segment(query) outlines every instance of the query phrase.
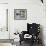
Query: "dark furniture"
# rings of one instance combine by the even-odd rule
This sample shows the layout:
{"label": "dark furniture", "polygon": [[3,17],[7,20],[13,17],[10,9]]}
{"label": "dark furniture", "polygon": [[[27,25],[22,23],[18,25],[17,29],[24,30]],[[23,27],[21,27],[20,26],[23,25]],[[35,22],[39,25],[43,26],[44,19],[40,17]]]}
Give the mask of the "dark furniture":
{"label": "dark furniture", "polygon": [[43,3],[43,0],[40,1]]}
{"label": "dark furniture", "polygon": [[[27,31],[22,31],[20,35],[19,34],[20,38],[20,45],[22,41],[23,41],[27,42],[31,44],[31,46],[35,43],[38,43],[39,44],[40,39],[39,38],[40,28],[40,24],[33,23],[31,24],[27,23]],[[26,38],[25,40],[24,36],[26,34],[28,34],[32,36],[30,39]]]}

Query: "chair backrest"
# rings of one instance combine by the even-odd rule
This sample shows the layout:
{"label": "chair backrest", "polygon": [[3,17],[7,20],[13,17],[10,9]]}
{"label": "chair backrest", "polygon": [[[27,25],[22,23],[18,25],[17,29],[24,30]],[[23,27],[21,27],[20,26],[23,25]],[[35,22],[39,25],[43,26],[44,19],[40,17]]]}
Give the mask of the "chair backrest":
{"label": "chair backrest", "polygon": [[37,35],[40,31],[40,24],[33,23],[31,24],[27,23],[27,27],[28,33],[32,35],[32,34]]}

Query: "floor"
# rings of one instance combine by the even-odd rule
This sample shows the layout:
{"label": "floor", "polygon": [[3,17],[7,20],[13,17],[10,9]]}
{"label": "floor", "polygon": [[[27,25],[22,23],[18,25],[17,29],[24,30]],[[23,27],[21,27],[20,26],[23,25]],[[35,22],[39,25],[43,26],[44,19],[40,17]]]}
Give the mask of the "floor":
{"label": "floor", "polygon": [[[24,42],[23,41],[21,45],[20,44],[14,45],[13,45],[10,43],[0,43],[0,46],[31,46],[30,44]],[[35,46],[43,46],[41,44],[39,45],[32,45]]]}
{"label": "floor", "polygon": [[12,46],[11,43],[0,43],[0,46]]}
{"label": "floor", "polygon": [[[30,44],[24,42],[23,41],[21,45],[18,46],[32,46]],[[37,44],[36,45],[34,44],[33,46],[44,46],[40,44],[41,45]]]}

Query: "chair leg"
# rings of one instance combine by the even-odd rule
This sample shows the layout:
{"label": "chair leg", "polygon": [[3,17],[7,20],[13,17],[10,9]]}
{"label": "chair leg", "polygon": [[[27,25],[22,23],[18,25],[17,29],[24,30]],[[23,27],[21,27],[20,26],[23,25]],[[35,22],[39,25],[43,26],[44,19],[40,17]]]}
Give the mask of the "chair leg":
{"label": "chair leg", "polygon": [[29,46],[33,46],[34,42],[32,38],[31,45]]}
{"label": "chair leg", "polygon": [[20,44],[21,46],[21,42],[20,40]]}

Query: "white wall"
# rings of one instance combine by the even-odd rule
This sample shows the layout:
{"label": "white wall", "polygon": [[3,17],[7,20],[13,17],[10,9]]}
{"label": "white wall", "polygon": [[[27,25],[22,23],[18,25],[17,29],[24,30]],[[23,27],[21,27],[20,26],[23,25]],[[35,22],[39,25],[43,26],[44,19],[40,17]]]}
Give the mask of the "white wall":
{"label": "white wall", "polygon": [[[46,33],[46,16],[45,16],[45,3],[43,5],[42,2],[40,0],[12,0],[12,1],[11,0],[9,1],[9,9],[10,9],[10,22],[9,25],[10,25],[10,29],[9,29],[11,33],[11,36],[12,36],[11,38],[13,37],[13,34],[17,29],[20,32],[20,31],[27,30],[27,23],[40,23],[42,26],[43,27],[43,36],[44,36],[44,41],[46,42],[46,36],[45,36],[45,33]],[[27,20],[14,20],[14,9],[27,9]],[[44,2],[45,2],[45,1]]]}
{"label": "white wall", "polygon": [[[33,23],[34,22],[39,23],[43,26],[43,30],[44,40],[46,44],[46,35],[45,37],[46,31],[46,22],[45,9],[45,3],[44,5],[39,1],[41,0],[37,1],[39,0],[13,0],[9,3],[10,5],[9,4],[10,8],[11,9],[13,9],[9,11],[11,11],[11,15],[9,16],[11,16],[10,20],[10,24],[11,24],[10,30],[15,30],[11,32],[13,32],[17,30],[20,31],[28,29],[26,28],[27,24],[28,23]],[[14,22],[14,12],[13,12],[15,7],[15,9],[27,9],[27,20],[15,20]],[[44,0],[44,2],[45,2],[45,1]],[[13,22],[12,23],[12,21],[13,21]],[[13,27],[13,25],[14,25],[14,26]]]}
{"label": "white wall", "polygon": [[0,0],[0,3],[8,3],[8,0]]}
{"label": "white wall", "polygon": [[[26,30],[27,29],[26,26],[27,26],[27,23],[33,23],[33,22],[36,22],[36,23],[42,23],[42,21],[41,20],[43,20],[45,18],[45,16],[43,11],[44,11],[44,7],[40,1],[40,0],[39,1],[38,0],[12,0],[12,1],[9,1],[9,6],[10,8],[9,9],[10,9],[10,25],[11,27],[10,27],[10,30],[13,30],[16,31],[16,29],[22,31],[22,30]],[[14,7],[15,9],[27,9],[27,20],[14,20]],[[14,27],[14,30],[13,27]],[[13,24],[13,23],[15,23]],[[13,26],[13,25],[15,25]],[[15,27],[14,26],[15,26]],[[19,28],[19,29],[18,29]]]}

